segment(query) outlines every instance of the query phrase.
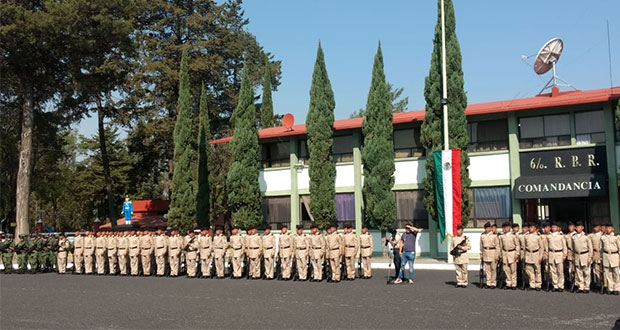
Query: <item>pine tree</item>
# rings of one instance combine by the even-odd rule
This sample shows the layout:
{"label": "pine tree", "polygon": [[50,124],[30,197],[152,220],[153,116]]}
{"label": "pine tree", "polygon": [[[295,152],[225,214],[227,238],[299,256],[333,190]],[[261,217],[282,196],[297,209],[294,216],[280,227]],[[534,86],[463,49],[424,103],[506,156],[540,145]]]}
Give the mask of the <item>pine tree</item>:
{"label": "pine tree", "polygon": [[192,151],[192,118],[190,88],[189,79],[187,55],[187,49],[184,47],[181,63],[179,85],[179,95],[177,105],[177,117],[174,132],[174,169],[172,183],[171,203],[169,213],[169,224],[173,227],[183,230],[191,229],[195,226],[196,200],[191,168]]}
{"label": "pine tree", "polygon": [[233,113],[233,137],[230,142],[230,149],[233,160],[227,175],[228,202],[232,224],[245,229],[253,225],[260,225],[262,221],[261,198],[259,186],[258,139],[258,130],[256,126],[256,111],[255,111],[253,90],[249,76],[247,66],[244,66],[238,104]]}
{"label": "pine tree", "polygon": [[265,56],[264,74],[263,81],[263,92],[261,108],[261,128],[267,128],[275,126],[275,122],[274,117],[271,84],[272,75],[271,70],[271,65],[267,56]]}
{"label": "pine tree", "polygon": [[395,197],[392,189],[394,182],[393,174],[395,169],[394,162],[392,112],[392,105],[390,101],[390,95],[383,68],[383,58],[380,43],[374,61],[371,83],[366,106],[366,117],[362,126],[364,137],[364,143],[362,151],[362,157],[364,168],[364,188],[363,186],[365,220],[375,227],[383,231],[387,230],[394,222],[396,218],[396,208]]}
{"label": "pine tree", "polygon": [[319,43],[310,92],[310,104],[306,120],[309,158],[310,196],[310,211],[317,225],[322,229],[327,227],[331,221],[336,220],[336,211],[334,198],[335,190],[335,179],[336,171],[331,152],[333,141],[333,129],[335,102],[333,93],[326,68],[322,49]]}
{"label": "pine tree", "polygon": [[209,142],[211,138],[209,113],[207,107],[207,100],[205,83],[202,84],[199,108],[199,124],[198,147],[198,188],[196,200],[197,204],[196,213],[197,222],[200,227],[208,227],[209,225],[211,203],[210,196],[209,172],[210,148]]}
{"label": "pine tree", "polygon": [[[447,72],[449,144],[451,149],[460,148],[461,152],[462,217],[463,225],[468,221],[471,207],[468,191],[471,183],[468,173],[469,157],[466,151],[468,144],[467,123],[464,111],[467,105],[467,99],[464,87],[464,77],[462,69],[460,47],[455,30],[455,15],[452,0],[445,0],[445,27]],[[436,211],[434,187],[432,178],[435,176],[432,152],[443,148],[442,135],[443,128],[441,99],[442,95],[441,32],[440,1],[438,1],[438,18],[433,41],[433,49],[429,74],[426,78],[424,94],[426,103],[426,111],[421,130],[421,139],[423,144],[429,151],[426,163],[426,175],[424,182],[425,195],[424,201],[429,218],[436,218]]]}

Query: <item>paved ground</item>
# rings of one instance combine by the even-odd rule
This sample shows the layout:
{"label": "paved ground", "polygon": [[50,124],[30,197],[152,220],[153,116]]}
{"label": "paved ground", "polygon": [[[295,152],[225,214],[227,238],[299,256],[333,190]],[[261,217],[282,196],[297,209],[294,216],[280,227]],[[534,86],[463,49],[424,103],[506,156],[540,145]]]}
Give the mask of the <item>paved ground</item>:
{"label": "paved ground", "polygon": [[[273,328],[354,328],[358,329],[445,328],[491,329],[542,328],[582,329],[587,328],[610,329],[620,314],[620,297],[578,294],[491,290],[482,290],[472,285],[466,289],[453,288],[453,273],[448,271],[417,271],[415,284],[385,285],[385,270],[376,270],[374,279],[335,284],[331,283],[287,282],[254,280],[163,278],[147,278],[43,274],[33,275],[0,275],[0,329],[32,328],[119,329],[231,328],[236,329]],[[469,279],[477,280],[477,274],[471,271]]]}

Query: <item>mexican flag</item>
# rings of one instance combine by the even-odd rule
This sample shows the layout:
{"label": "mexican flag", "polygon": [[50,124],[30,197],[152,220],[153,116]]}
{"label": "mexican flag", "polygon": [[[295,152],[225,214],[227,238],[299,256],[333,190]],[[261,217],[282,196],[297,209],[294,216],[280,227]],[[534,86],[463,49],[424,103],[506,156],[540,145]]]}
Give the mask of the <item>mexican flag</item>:
{"label": "mexican flag", "polygon": [[454,236],[456,232],[456,227],[461,224],[461,207],[462,203],[460,153],[460,149],[434,151],[433,156],[435,171],[434,185],[435,189],[436,208],[442,243],[447,235]]}

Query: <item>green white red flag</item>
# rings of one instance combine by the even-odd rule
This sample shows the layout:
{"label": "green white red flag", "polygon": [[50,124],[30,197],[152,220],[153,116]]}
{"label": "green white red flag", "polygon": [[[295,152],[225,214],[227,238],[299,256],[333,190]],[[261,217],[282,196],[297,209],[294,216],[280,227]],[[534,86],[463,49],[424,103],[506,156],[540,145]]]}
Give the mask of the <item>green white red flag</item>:
{"label": "green white red flag", "polygon": [[434,151],[433,156],[435,171],[434,183],[436,202],[436,208],[442,243],[446,236],[454,236],[456,232],[456,227],[461,224],[461,211],[462,201],[461,178],[461,163],[460,159],[461,149],[454,149],[450,150]]}

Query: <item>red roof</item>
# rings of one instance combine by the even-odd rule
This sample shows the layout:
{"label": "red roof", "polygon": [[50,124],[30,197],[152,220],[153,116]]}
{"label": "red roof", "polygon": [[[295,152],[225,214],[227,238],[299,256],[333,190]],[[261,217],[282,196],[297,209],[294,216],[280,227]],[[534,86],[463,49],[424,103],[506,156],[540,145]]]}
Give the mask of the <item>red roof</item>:
{"label": "red roof", "polygon": [[[571,91],[561,92],[557,95],[553,96],[549,93],[527,98],[491,102],[468,105],[466,109],[466,115],[477,115],[506,112],[552,107],[593,103],[596,103],[620,99],[620,87],[609,88],[583,91]],[[306,128],[304,124],[294,125],[290,130],[283,127],[275,127],[259,130],[259,138],[262,139],[299,135],[306,134]],[[424,117],[424,110],[394,113],[393,124],[422,121]],[[334,130],[343,130],[361,128],[364,117],[336,120],[334,123]],[[212,144],[225,143],[230,141],[232,137],[226,137],[209,142]]]}
{"label": "red roof", "polygon": [[[162,216],[167,213],[169,209],[169,200],[136,200],[132,201],[133,209],[132,224],[138,224],[140,228],[153,228],[166,227],[167,220]],[[102,229],[111,229],[111,223],[105,223],[98,228]],[[117,220],[117,225],[125,225],[125,218],[123,217]]]}

